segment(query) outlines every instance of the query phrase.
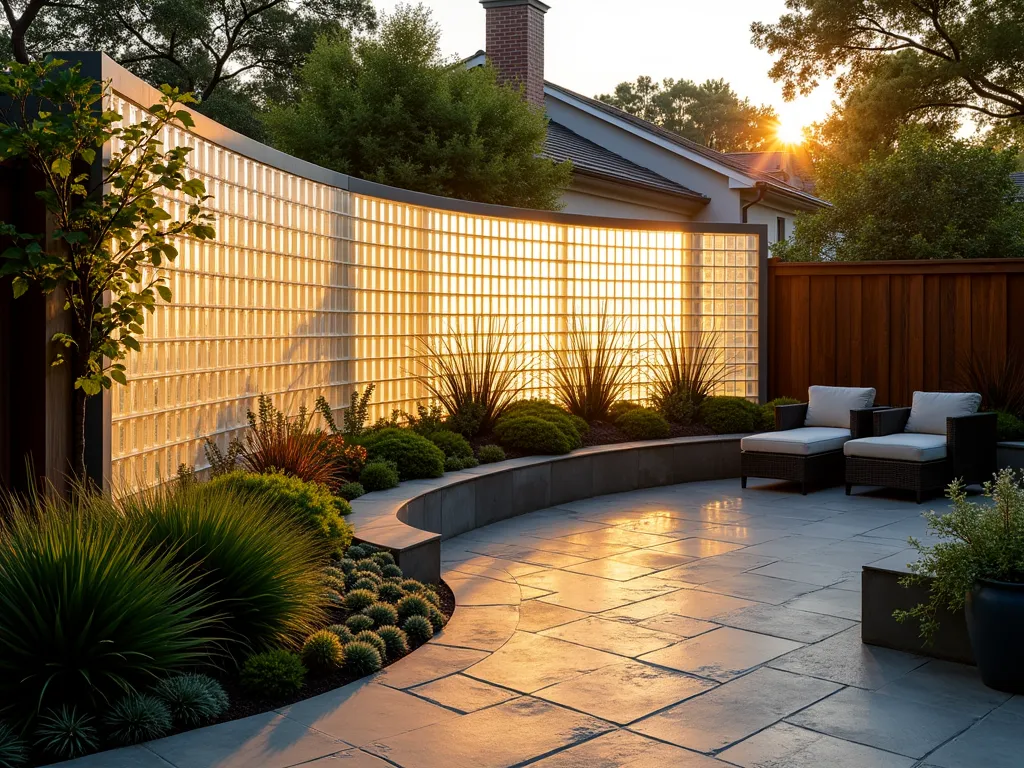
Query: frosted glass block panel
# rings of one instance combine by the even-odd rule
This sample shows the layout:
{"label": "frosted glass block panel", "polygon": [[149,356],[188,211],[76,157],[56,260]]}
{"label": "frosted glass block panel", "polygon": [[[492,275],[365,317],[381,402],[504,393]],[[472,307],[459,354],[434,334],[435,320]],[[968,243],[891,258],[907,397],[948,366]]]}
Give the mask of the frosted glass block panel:
{"label": "frosted glass block panel", "polygon": [[[550,350],[563,346],[574,318],[593,329],[602,311],[623,333],[633,372],[626,398],[648,400],[655,349],[673,334],[701,329],[715,333],[729,373],[718,394],[759,397],[759,237],[716,233],[712,223],[705,232],[666,231],[662,226],[589,226],[582,220],[558,223],[459,213],[363,196],[273,168],[188,132],[173,130],[168,143],[192,146],[191,171],[206,182],[218,237],[211,242],[177,242],[181,255],[165,271],[174,299],[148,318],[141,352],[127,359],[129,386],[113,392],[112,471],[115,484],[152,485],[173,476],[179,463],[205,467],[204,442],[209,438],[222,446],[245,431],[247,411],[262,392],[291,413],[324,394],[335,408],[345,407],[353,390],[376,382],[372,419],[429,400],[420,373],[424,338],[436,341],[456,331],[471,334],[497,317],[514,337],[510,352],[528,359],[524,396],[550,398]],[[143,112],[114,93],[112,107],[138,121]]]}

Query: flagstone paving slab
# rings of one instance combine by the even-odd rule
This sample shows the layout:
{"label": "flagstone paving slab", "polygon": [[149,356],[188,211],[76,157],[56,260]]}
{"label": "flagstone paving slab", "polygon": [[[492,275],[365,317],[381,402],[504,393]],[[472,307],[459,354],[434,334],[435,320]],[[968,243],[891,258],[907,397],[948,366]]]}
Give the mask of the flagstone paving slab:
{"label": "flagstone paving slab", "polygon": [[641,736],[625,730],[616,730],[531,764],[531,768],[626,768],[724,768],[723,763],[703,755]]}
{"label": "flagstone paving slab", "polygon": [[719,625],[714,623],[690,618],[674,614],[664,614],[638,622],[637,626],[658,631],[665,632],[685,638],[694,637],[717,628]]}
{"label": "flagstone paving slab", "polygon": [[516,693],[484,683],[461,674],[454,674],[414,688],[411,692],[438,704],[463,713],[468,713],[504,702],[516,697]]}
{"label": "flagstone paving slab", "polygon": [[937,660],[930,660],[925,664],[883,686],[876,691],[880,694],[894,696],[904,701],[936,705],[965,712],[975,717],[981,717],[1000,707],[1010,700],[1011,695],[987,687],[982,683],[975,667]]}
{"label": "flagstone paving slab", "polygon": [[672,613],[692,618],[710,620],[720,615],[742,608],[752,606],[754,602],[725,595],[688,589],[680,589],[669,594],[634,603],[605,612],[605,617],[639,620],[649,619],[665,613]]}
{"label": "flagstone paving slab", "polygon": [[460,576],[448,578],[446,582],[454,593],[458,606],[517,605],[521,599],[521,592],[519,584],[506,582],[479,576]]}
{"label": "flagstone paving slab", "polygon": [[647,549],[636,549],[620,554],[613,555],[606,559],[645,567],[654,571],[667,569],[693,561],[695,557],[655,551],[649,548]]}
{"label": "flagstone paving slab", "polygon": [[486,652],[479,650],[444,646],[431,643],[382,670],[376,677],[376,682],[398,689],[407,689],[465,669],[475,664],[488,656]]}
{"label": "flagstone paving slab", "polygon": [[863,768],[911,768],[915,763],[914,759],[828,736],[784,723],[780,723],[745,740],[721,753],[721,759],[745,768]]}
{"label": "flagstone paving slab", "polygon": [[815,643],[857,625],[854,621],[826,615],[796,610],[790,607],[766,604],[754,604],[716,617],[717,622],[724,625],[757,632],[787,639],[802,643]]}
{"label": "flagstone paving slab", "polygon": [[834,616],[856,621],[861,621],[861,593],[833,588],[824,588],[798,597],[788,602],[787,606],[800,610]]}
{"label": "flagstone paving slab", "polygon": [[568,567],[567,571],[591,575],[614,581],[626,581],[655,572],[656,569],[609,559],[599,559]]}
{"label": "flagstone paving slab", "polygon": [[938,768],[976,768],[980,765],[986,768],[1020,768],[1024,752],[1024,719],[1008,713],[996,711],[939,749],[928,757],[928,762]]}
{"label": "flagstone paving slab", "polygon": [[765,603],[780,604],[821,588],[814,585],[767,576],[757,575],[749,572],[738,574],[706,583],[696,588],[705,591],[710,591]]}
{"label": "flagstone paving slab", "polygon": [[697,537],[688,538],[652,547],[651,551],[701,558],[708,557],[743,548],[742,544]]}
{"label": "flagstone paving slab", "polygon": [[722,682],[728,681],[752,668],[800,647],[799,643],[728,627],[724,627],[641,656],[642,661],[690,673]]}
{"label": "flagstone paving slab", "polygon": [[440,633],[435,636],[431,645],[455,646],[485,651],[495,651],[508,640],[515,631],[519,621],[520,606],[514,605],[499,605],[497,606],[460,606]]}
{"label": "flagstone paving slab", "polygon": [[520,631],[537,632],[586,617],[588,614],[537,600],[529,600],[521,603],[519,607],[519,622],[517,627]]}
{"label": "flagstone paving slab", "polygon": [[389,768],[389,764],[374,756],[359,750],[348,750],[302,764],[303,768]]}
{"label": "flagstone paving slab", "polygon": [[585,619],[545,630],[541,634],[548,637],[553,637],[600,650],[629,657],[635,657],[677,643],[679,639],[676,635],[637,626],[614,620],[595,617],[589,617]]}

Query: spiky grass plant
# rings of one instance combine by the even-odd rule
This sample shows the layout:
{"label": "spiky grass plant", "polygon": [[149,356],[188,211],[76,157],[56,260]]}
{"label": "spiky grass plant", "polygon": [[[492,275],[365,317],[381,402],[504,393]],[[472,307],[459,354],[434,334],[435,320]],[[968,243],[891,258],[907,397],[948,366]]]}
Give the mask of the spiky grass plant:
{"label": "spiky grass plant", "polygon": [[104,719],[106,738],[115,745],[127,746],[159,738],[171,730],[172,724],[172,715],[166,704],[154,696],[134,693],[126,696],[114,704]]}
{"label": "spiky grass plant", "polygon": [[381,655],[373,645],[364,642],[354,641],[344,646],[344,665],[345,669],[356,675],[363,676],[374,673],[380,669],[382,665]]}
{"label": "spiky grass plant", "polygon": [[387,649],[386,644],[382,638],[375,632],[371,630],[365,630],[354,636],[354,642],[362,643],[366,643],[374,647],[378,652],[382,660],[386,658],[387,654]]}
{"label": "spiky grass plant", "polygon": [[407,618],[414,615],[429,616],[430,603],[424,598],[417,594],[412,594],[401,599],[396,606],[399,619],[403,621]]}
{"label": "spiky grass plant", "polygon": [[346,621],[346,626],[352,633],[358,633],[367,630],[372,629],[374,625],[374,621],[369,617],[362,614],[356,614],[349,617]]}
{"label": "spiky grass plant", "polygon": [[396,625],[398,621],[398,613],[395,607],[385,602],[377,602],[363,610],[363,614],[372,619],[374,627],[378,627],[390,625]]}
{"label": "spiky grass plant", "polygon": [[654,338],[654,362],[651,366],[651,398],[656,408],[670,421],[679,421],[680,404],[687,404],[690,417],[704,399],[716,393],[736,368],[723,362],[721,333],[698,328],[688,331],[674,331],[665,320],[663,335],[664,341]]}
{"label": "spiky grass plant", "polygon": [[379,600],[392,604],[396,603],[406,594],[398,584],[385,582],[378,588],[377,592]]}
{"label": "spiky grass plant", "polygon": [[151,549],[145,530],[126,525],[107,499],[77,488],[70,502],[54,494],[0,501],[0,700],[16,718],[29,720],[41,710],[59,705],[91,711],[176,670],[204,663],[223,632],[221,610],[201,588],[199,573],[182,567],[173,552]]}
{"label": "spiky grass plant", "polygon": [[343,661],[343,655],[342,644],[337,634],[325,629],[314,633],[308,637],[303,646],[301,656],[304,665],[315,674],[328,674],[340,668]]}
{"label": "spiky grass plant", "polygon": [[606,419],[612,404],[619,399],[628,386],[635,334],[625,333],[625,319],[613,320],[603,306],[594,323],[575,315],[569,316],[564,345],[557,345],[550,349],[552,382],[556,400],[570,413],[588,422]]}
{"label": "spiky grass plant", "polygon": [[344,600],[346,609],[354,612],[361,611],[373,604],[376,600],[376,595],[371,589],[353,589],[346,594]]}
{"label": "spiky grass plant", "polygon": [[28,759],[28,748],[25,742],[9,724],[0,722],[0,768],[20,768],[26,764]]}
{"label": "spiky grass plant", "polygon": [[980,352],[973,352],[969,358],[961,364],[958,374],[960,384],[965,390],[977,392],[982,395],[982,401],[985,408],[1006,412],[1019,418],[1024,417],[1024,352],[1014,350],[1010,352],[1001,360]]}
{"label": "spiky grass plant", "polygon": [[227,708],[229,703],[227,695],[220,683],[206,675],[192,673],[174,676],[161,681],[154,687],[153,694],[167,706],[175,722],[189,726],[204,724],[221,715]]}
{"label": "spiky grass plant", "polygon": [[326,631],[330,632],[337,637],[342,646],[353,640],[353,634],[346,625],[339,624],[327,626]]}
{"label": "spiky grass plant", "polygon": [[421,360],[422,370],[418,379],[449,414],[448,426],[465,437],[488,432],[507,407],[518,398],[524,389],[527,379],[526,373],[532,362],[532,356],[524,351],[518,337],[506,319],[492,316],[486,319],[477,317],[469,330],[451,325],[441,334],[416,337],[425,354]]}
{"label": "spiky grass plant", "polygon": [[257,412],[249,411],[247,417],[250,429],[245,433],[245,449],[240,458],[241,464],[251,471],[260,474],[276,470],[309,482],[331,485],[337,480],[335,456],[327,433],[313,430],[310,415],[303,405],[295,419],[289,420],[285,414],[274,406],[272,399],[265,395],[259,395]]}
{"label": "spiky grass plant", "polygon": [[119,504],[129,528],[144,532],[148,547],[194,573],[205,593],[216,600],[215,609],[226,615],[227,651],[235,660],[248,652],[278,647],[297,648],[309,634],[324,623],[326,600],[320,572],[328,560],[328,543],[280,508],[271,497],[208,484],[192,488],[165,488],[127,497]]}
{"label": "spiky grass plant", "polygon": [[432,638],[435,630],[427,617],[422,615],[412,615],[405,620],[402,627],[410,643],[414,646],[418,646],[426,642]]}
{"label": "spiky grass plant", "polygon": [[92,717],[80,712],[73,706],[62,705],[59,709],[49,710],[40,717],[35,729],[36,745],[47,754],[63,759],[73,759],[95,750],[98,745],[98,733]]}
{"label": "spiky grass plant", "polygon": [[408,640],[405,633],[396,626],[384,626],[376,630],[376,634],[383,641],[385,648],[386,658],[390,660],[396,660],[409,652]]}

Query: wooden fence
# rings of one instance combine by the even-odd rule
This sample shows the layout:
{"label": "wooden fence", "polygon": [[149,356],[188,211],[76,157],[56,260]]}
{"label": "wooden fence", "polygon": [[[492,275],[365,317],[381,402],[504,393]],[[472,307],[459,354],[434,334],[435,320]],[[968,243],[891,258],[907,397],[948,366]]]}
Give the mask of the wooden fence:
{"label": "wooden fence", "polygon": [[999,366],[1011,354],[1024,353],[1024,260],[985,260],[833,263],[770,263],[768,280],[769,348],[769,396],[805,397],[810,384],[872,386],[878,390],[877,403],[896,405],[909,405],[914,390],[948,390],[961,388],[962,368],[974,355]]}

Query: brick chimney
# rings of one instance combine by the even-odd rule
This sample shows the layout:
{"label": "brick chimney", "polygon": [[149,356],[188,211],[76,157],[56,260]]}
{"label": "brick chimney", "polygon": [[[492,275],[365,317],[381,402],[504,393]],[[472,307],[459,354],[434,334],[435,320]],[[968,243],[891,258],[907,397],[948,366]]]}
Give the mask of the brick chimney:
{"label": "brick chimney", "polygon": [[480,0],[486,11],[486,53],[489,61],[497,70],[500,83],[525,84],[525,97],[529,103],[543,109],[544,103],[544,15],[550,7],[539,0]]}

